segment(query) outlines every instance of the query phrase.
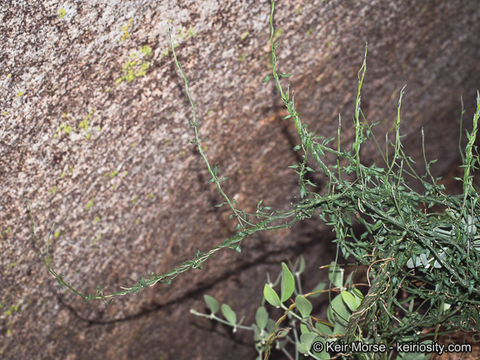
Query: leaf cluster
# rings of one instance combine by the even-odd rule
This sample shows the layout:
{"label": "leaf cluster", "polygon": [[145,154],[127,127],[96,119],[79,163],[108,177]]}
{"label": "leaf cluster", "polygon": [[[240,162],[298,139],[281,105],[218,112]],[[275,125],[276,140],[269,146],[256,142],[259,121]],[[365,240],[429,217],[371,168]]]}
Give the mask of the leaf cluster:
{"label": "leaf cluster", "polygon": [[[264,80],[274,82],[288,114],[285,118],[294,123],[300,142],[294,150],[300,152],[303,161],[291,166],[298,176],[299,192],[295,202],[285,211],[275,210],[259,201],[255,213],[239,210],[235,201],[229,198],[221,185],[226,178],[220,177],[218,167],[211,165],[201,145],[195,106],[189,90],[189,82],[179,62],[171,36],[170,42],[173,58],[182,79],[192,112],[193,143],[197,148],[223,201],[219,206],[227,205],[236,224],[236,234],[211,249],[196,252],[193,258],[162,274],[151,273],[132,286],[107,294],[99,287],[95,294],[86,294],[76,289],[53,270],[49,253],[42,254],[45,266],[58,282],[86,300],[111,298],[135,292],[160,282],[170,282],[186,271],[201,268],[203,263],[219,251],[226,249],[241,251],[241,242],[256,232],[289,227],[304,219],[316,217],[335,230],[337,247],[345,258],[368,267],[369,290],[363,295],[354,289],[344,290],[330,304],[344,304],[345,310],[328,317],[333,329],[329,335],[342,334],[345,340],[379,341],[389,344],[405,339],[420,340],[424,330],[433,330],[435,335],[456,330],[480,330],[480,276],[476,266],[480,261],[480,201],[473,180],[473,175],[480,162],[475,142],[480,114],[480,96],[478,92],[472,130],[466,133],[467,143],[464,149],[459,145],[463,161],[462,195],[447,195],[440,179],[433,176],[430,170],[432,161],[427,161],[422,140],[422,146],[426,170],[424,174],[416,174],[414,160],[405,153],[400,132],[402,98],[406,88],[400,90],[393,139],[386,135],[384,145],[379,142],[361,109],[361,91],[367,68],[367,48],[358,76],[358,85],[353,118],[355,137],[351,147],[342,147],[342,120],[339,116],[337,138],[326,139],[308,130],[295,107],[294,95],[289,86],[285,89],[282,84],[290,75],[279,72],[276,50],[280,44],[275,36],[274,19],[275,2],[271,0],[270,37],[272,73]],[[315,339],[311,333],[321,336],[317,325],[309,322],[312,309],[307,294],[303,294],[295,277],[283,263],[280,294],[270,282],[265,285],[264,298],[266,302],[285,311],[307,328],[295,342],[305,354]],[[276,326],[282,318],[272,324],[265,316],[265,311],[258,308],[256,325],[258,339],[266,332],[274,336],[265,340],[263,351],[267,352],[271,342],[286,334]],[[205,297],[211,311],[210,318],[218,320],[215,314],[220,309],[227,324],[240,328],[235,312],[227,305],[219,306],[213,298]],[[367,141],[373,141],[382,157],[382,164],[363,164],[360,150]],[[308,173],[318,173],[327,178],[327,185],[320,190],[309,179]],[[339,268],[334,265],[330,281],[338,286]],[[419,182],[423,190],[418,191],[410,186],[412,180]],[[325,160],[326,153],[337,160],[332,164]],[[32,216],[32,233],[39,249],[34,230]]]}

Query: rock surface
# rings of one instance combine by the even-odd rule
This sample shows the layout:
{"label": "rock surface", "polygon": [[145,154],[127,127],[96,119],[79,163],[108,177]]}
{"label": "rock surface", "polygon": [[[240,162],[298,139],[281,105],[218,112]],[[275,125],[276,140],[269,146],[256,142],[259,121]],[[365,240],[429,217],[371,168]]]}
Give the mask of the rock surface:
{"label": "rock surface", "polygon": [[[43,266],[33,241],[27,208],[28,200],[42,249],[50,235],[54,268],[83,292],[94,292],[98,284],[108,291],[132,285],[150,271],[161,273],[232,235],[234,225],[226,209],[213,207],[221,201],[193,144],[189,103],[168,49],[167,27],[173,27],[178,56],[189,79],[200,117],[200,136],[212,164],[219,164],[219,175],[229,177],[225,191],[247,210],[253,210],[258,200],[285,209],[297,194],[295,174],[286,167],[298,161],[292,149],[297,142],[293,125],[281,119],[284,113],[273,83],[261,83],[269,71],[268,17],[271,8],[268,1],[202,1],[61,2],[0,2],[0,265],[0,358],[19,359],[255,359],[250,334],[231,335],[230,330],[190,315],[189,308],[203,309],[202,295],[207,292],[236,309],[250,321],[259,302],[266,271],[278,271],[278,262],[308,251],[312,271],[333,259],[327,242],[332,236],[313,220],[286,231],[259,234],[244,242],[242,254],[229,251],[216,256],[200,271],[187,273],[173,282],[118,299],[108,306],[98,302],[87,303],[59,287]],[[354,132],[351,123],[358,70],[368,41],[368,68],[361,101],[365,115],[370,122],[380,121],[376,134],[391,130],[400,88],[408,84],[403,104],[402,130],[411,151],[418,157],[419,131],[424,125],[429,158],[442,158],[434,170],[439,174],[448,171],[456,160],[461,95],[467,108],[465,119],[471,120],[475,91],[480,85],[480,9],[474,1],[304,1],[297,0],[277,3],[276,22],[281,71],[290,72],[298,110],[304,122],[324,136],[336,136],[338,113],[344,117],[344,145],[350,143]],[[368,147],[363,155],[369,161],[380,158]]]}

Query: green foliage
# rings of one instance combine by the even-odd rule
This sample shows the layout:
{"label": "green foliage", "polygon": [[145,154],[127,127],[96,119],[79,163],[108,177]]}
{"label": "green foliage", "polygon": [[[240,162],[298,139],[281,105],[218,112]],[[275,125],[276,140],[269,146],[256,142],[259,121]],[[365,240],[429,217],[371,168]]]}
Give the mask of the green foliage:
{"label": "green foliage", "polygon": [[282,302],[281,301],[278,295],[274,289],[268,284],[265,284],[264,289],[264,297],[266,301],[270,304],[275,307],[280,307]]}
{"label": "green foliage", "polygon": [[334,261],[330,264],[328,276],[331,283],[336,287],[341,287],[343,283],[343,278],[344,270],[337,266],[337,265]]}
{"label": "green foliage", "polygon": [[303,318],[310,316],[313,307],[311,303],[305,296],[301,295],[297,295],[295,299],[295,303],[298,310]]}
{"label": "green foliage", "polygon": [[[195,315],[217,321],[233,328],[234,333],[237,329],[252,331],[255,345],[258,354],[258,359],[268,359],[273,348],[280,350],[285,354],[287,359],[297,359],[300,354],[308,355],[315,359],[330,359],[330,354],[324,350],[315,353],[313,344],[317,342],[324,343],[340,339],[344,336],[346,327],[352,314],[359,306],[363,298],[362,293],[355,287],[350,278],[338,287],[334,287],[332,282],[330,289],[313,291],[301,294],[290,281],[294,281],[292,276],[286,274],[293,274],[284,262],[280,276],[282,280],[280,287],[284,288],[284,279],[288,279],[289,287],[295,295],[295,301],[291,304],[285,304],[285,301],[281,301],[269,281],[264,286],[264,292],[263,301],[277,308],[281,308],[283,314],[276,320],[270,318],[266,307],[262,304],[258,307],[255,316],[255,322],[249,326],[241,325],[241,321],[237,322],[236,314],[226,303],[221,306],[223,318],[215,315],[213,311],[209,314],[202,313],[192,309],[190,312]],[[340,288],[349,289],[342,291],[333,298],[328,309],[328,321],[323,321],[312,315],[313,305],[310,299],[322,294],[327,295],[340,292]],[[212,300],[217,311],[219,302],[205,294],[204,299],[207,306],[212,311]],[[305,267],[305,261],[302,256],[293,272],[297,272]],[[299,276],[297,283],[301,289],[301,280]]]}
{"label": "green foliage", "polygon": [[[53,269],[47,241],[46,252],[42,254],[44,264],[59,284],[87,300],[111,298],[136,292],[160,282],[170,282],[184,272],[201,268],[202,264],[218,252],[227,249],[241,251],[241,242],[256,232],[287,228],[300,221],[315,217],[334,229],[336,236],[335,242],[343,257],[367,268],[368,287],[363,294],[353,284],[350,277],[344,279],[344,269],[335,261],[328,266],[329,289],[323,282],[310,293],[303,292],[300,277],[306,267],[303,259],[292,270],[282,262],[280,290],[268,280],[263,289],[264,302],[285,311],[276,322],[271,319],[263,305],[257,310],[255,324],[243,326],[232,309],[224,303],[221,307],[214,298],[204,296],[211,314],[192,313],[219,321],[234,328],[253,330],[258,355],[268,358],[273,344],[286,353],[293,350],[287,344],[295,344],[293,351],[321,359],[329,357],[323,352],[313,354],[310,347],[318,340],[322,344],[340,337],[347,343],[355,341],[382,343],[388,347],[401,340],[422,341],[426,330],[433,332],[435,340],[443,332],[478,330],[480,298],[480,274],[477,270],[480,259],[480,235],[478,231],[480,215],[480,200],[473,181],[473,174],[480,164],[480,158],[475,144],[480,114],[480,94],[477,93],[477,102],[471,131],[466,133],[467,142],[464,152],[460,146],[463,162],[462,195],[447,195],[444,188],[430,171],[431,161],[427,161],[422,140],[422,147],[426,169],[423,175],[416,174],[411,158],[405,153],[400,132],[402,98],[406,88],[400,90],[392,140],[387,134],[384,146],[380,144],[361,109],[361,90],[366,72],[366,52],[358,76],[357,94],[353,119],[355,134],[351,148],[342,147],[342,120],[340,116],[335,145],[330,145],[335,139],[319,136],[307,129],[295,107],[293,91],[281,85],[290,74],[279,73],[276,52],[281,31],[275,31],[273,19],[275,4],[272,0],[270,19],[270,38],[272,73],[265,78],[264,83],[272,80],[288,113],[287,117],[295,126],[300,142],[294,149],[301,157],[301,161],[291,167],[298,176],[299,191],[291,207],[284,211],[275,210],[259,201],[255,213],[250,213],[237,208],[237,204],[225,192],[222,184],[227,178],[219,176],[219,166],[212,166],[206,156],[199,137],[199,123],[194,102],[190,94],[188,79],[179,63],[170,31],[170,48],[192,110],[191,126],[194,134],[193,141],[222,199],[220,206],[228,206],[236,225],[236,234],[209,250],[196,252],[193,258],[162,274],[152,273],[141,278],[136,285],[105,294],[100,286],[95,294],[85,294],[75,288]],[[121,79],[129,81],[146,73],[149,63],[142,60],[151,51],[143,47],[125,66]],[[330,299],[326,321],[319,321],[312,316],[312,299],[328,292]],[[382,157],[382,165],[362,163],[361,148],[367,142],[375,143]],[[320,190],[307,178],[313,173],[318,173],[327,179],[327,184]],[[410,186],[411,180],[417,181],[423,188],[417,192]],[[35,245],[41,251],[34,230],[32,213],[30,214]],[[333,165],[326,161],[325,155],[336,158]],[[68,132],[72,129],[64,125],[58,132]],[[94,205],[92,198],[86,205],[86,211]],[[290,327],[279,327],[287,321]],[[220,309],[223,318],[215,315]],[[385,359],[393,354],[386,352]],[[366,355],[360,359],[373,358]]]}
{"label": "green foliage", "polygon": [[207,305],[213,314],[217,313],[219,309],[219,305],[217,300],[211,296],[207,295],[204,295],[204,299]]}
{"label": "green foliage", "polygon": [[292,294],[293,294],[295,286],[295,282],[294,278],[292,274],[285,263],[282,262],[281,267],[282,265],[282,271],[281,292],[281,302],[284,302],[289,299]]}
{"label": "green foliage", "polygon": [[264,328],[266,327],[268,320],[268,314],[266,309],[264,306],[260,306],[257,310],[255,320],[256,318],[256,324],[260,330],[266,329]]}
{"label": "green foliage", "polygon": [[237,320],[236,313],[232,310],[230,306],[226,304],[222,304],[221,309],[222,314],[227,320],[230,324],[235,325]]}

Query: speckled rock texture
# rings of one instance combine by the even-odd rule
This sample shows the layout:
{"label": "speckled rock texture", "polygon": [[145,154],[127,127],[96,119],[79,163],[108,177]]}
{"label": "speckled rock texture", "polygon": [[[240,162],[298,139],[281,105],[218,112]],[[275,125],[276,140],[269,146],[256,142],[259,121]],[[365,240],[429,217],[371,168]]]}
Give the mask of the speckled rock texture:
{"label": "speckled rock texture", "polygon": [[[314,270],[332,260],[331,233],[313,220],[286,231],[263,233],[246,240],[241,254],[229,250],[215,257],[200,271],[186,273],[169,285],[162,284],[134,295],[125,296],[106,307],[101,301],[88,303],[59,287],[46,270],[34,245],[27,208],[29,202],[41,247],[50,236],[54,268],[81,291],[93,293],[99,284],[108,292],[135,284],[141,276],[153,271],[161,273],[232,235],[235,224],[228,219],[228,209],[213,207],[221,201],[194,146],[189,104],[168,48],[167,27],[173,27],[178,56],[191,83],[191,91],[198,108],[202,143],[211,162],[219,165],[219,175],[229,177],[224,189],[242,208],[253,210],[258,200],[285,210],[298,194],[296,174],[286,167],[298,161],[292,147],[298,142],[293,125],[282,119],[285,114],[273,83],[261,83],[269,71],[268,16],[271,8],[268,1],[0,1],[0,359],[255,359],[250,333],[235,333],[189,314],[189,308],[203,309],[202,295],[206,292],[231,305],[249,323],[260,300],[266,271],[278,271],[278,262],[307,252],[313,281],[320,275]],[[368,41],[368,68],[362,96],[363,111],[370,122],[380,121],[376,131],[380,139],[392,128],[400,88],[407,83],[403,106],[402,131],[409,149],[417,157],[421,126],[425,127],[428,156],[441,158],[434,171],[440,175],[451,168],[456,160],[461,95],[467,108],[466,119],[471,120],[476,89],[480,87],[480,9],[476,1],[411,0],[311,1],[278,1],[276,16],[280,71],[292,73],[290,80],[303,121],[327,138],[336,134],[338,113],[343,117],[345,146],[353,137],[352,119],[357,73]],[[367,146],[363,155],[367,161],[378,160],[379,156]]]}

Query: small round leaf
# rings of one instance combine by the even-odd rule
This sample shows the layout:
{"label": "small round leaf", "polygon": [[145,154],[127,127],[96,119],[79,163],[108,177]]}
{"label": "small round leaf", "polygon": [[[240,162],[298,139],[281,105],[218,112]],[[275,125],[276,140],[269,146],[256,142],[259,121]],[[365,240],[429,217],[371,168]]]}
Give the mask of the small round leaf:
{"label": "small round leaf", "polygon": [[333,298],[327,310],[327,317],[329,322],[336,325],[338,324],[343,326],[347,326],[351,313],[346,307],[341,295],[340,294]]}
{"label": "small round leaf", "polygon": [[292,294],[293,294],[295,286],[295,281],[293,276],[291,272],[288,268],[286,264],[283,262],[281,263],[282,269],[281,294],[281,301],[282,303],[289,299]]}
{"label": "small round leaf", "polygon": [[342,291],[341,294],[341,296],[343,300],[348,307],[352,312],[356,310],[357,309],[359,305],[355,297],[350,292],[346,291]]}
{"label": "small round leaf", "polygon": [[299,311],[303,318],[310,316],[313,307],[310,301],[306,299],[304,295],[297,295],[295,299],[295,303]]}
{"label": "small round leaf", "polygon": [[312,332],[309,332],[301,334],[300,339],[300,341],[301,343],[306,345],[309,350],[313,342],[317,337],[317,334]]}
{"label": "small round leaf", "polygon": [[278,307],[280,307],[281,303],[280,299],[276,292],[275,291],[270,285],[266,284],[265,283],[264,290],[264,297],[267,302],[273,306]]}
{"label": "small round leaf", "polygon": [[206,294],[204,296],[204,300],[211,312],[214,314],[219,311],[219,304],[217,300],[211,296],[210,296]]}
{"label": "small round leaf", "polygon": [[328,335],[332,335],[332,327],[322,322],[316,322],[315,324],[315,328],[321,333],[328,336]]}
{"label": "small round leaf", "polygon": [[236,313],[232,310],[230,306],[226,304],[222,304],[221,309],[221,311],[226,320],[231,324],[234,325],[236,324],[237,316],[236,318]]}
{"label": "small round leaf", "polygon": [[259,328],[263,330],[266,326],[268,321],[268,314],[265,308],[266,307],[261,306],[257,309],[256,314],[256,323]]}

